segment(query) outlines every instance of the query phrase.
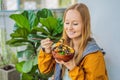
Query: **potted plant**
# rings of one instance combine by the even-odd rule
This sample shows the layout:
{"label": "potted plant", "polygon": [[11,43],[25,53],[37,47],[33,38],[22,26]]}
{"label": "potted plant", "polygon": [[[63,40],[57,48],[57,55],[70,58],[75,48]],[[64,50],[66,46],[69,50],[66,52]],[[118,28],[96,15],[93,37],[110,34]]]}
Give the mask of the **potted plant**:
{"label": "potted plant", "polygon": [[2,63],[4,64],[1,64],[0,71],[0,79],[3,80],[19,80],[20,78],[20,73],[17,72],[19,71],[16,71],[14,64],[8,63],[7,64],[5,59],[4,61],[4,59],[0,54],[1,61],[0,59],[1,63]]}
{"label": "potted plant", "polygon": [[20,74],[19,75],[18,70],[17,72],[14,66],[15,63],[17,63],[17,59],[14,52],[9,48],[11,47],[6,46],[5,41],[5,30],[4,29],[0,29],[0,50],[1,48],[0,52],[1,50],[0,55],[0,79],[3,80],[19,80]]}
{"label": "potted plant", "polygon": [[21,79],[22,80],[40,80],[47,80],[48,78],[52,73],[48,75],[44,75],[39,72],[38,68],[37,59],[38,49],[40,45],[40,40],[48,37],[52,40],[56,42],[57,41],[61,38],[62,31],[62,27],[63,23],[62,24],[62,19],[54,17],[54,16],[51,10],[47,9],[43,9],[36,12],[34,11],[23,11],[22,13],[16,14],[11,14],[10,17],[12,19],[15,21],[14,29],[13,33],[10,34],[11,38],[11,39],[7,41],[7,44],[11,46],[18,47],[25,46],[27,47],[23,50],[17,52],[18,59],[19,58],[25,56],[26,58],[26,60],[24,60],[16,64],[16,69],[22,74]]}

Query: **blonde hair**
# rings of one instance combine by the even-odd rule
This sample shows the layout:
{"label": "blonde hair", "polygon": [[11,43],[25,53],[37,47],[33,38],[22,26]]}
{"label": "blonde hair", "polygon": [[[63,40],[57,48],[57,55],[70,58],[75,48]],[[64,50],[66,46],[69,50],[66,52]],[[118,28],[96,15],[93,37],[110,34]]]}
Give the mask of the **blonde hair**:
{"label": "blonde hair", "polygon": [[[76,65],[79,65],[81,58],[83,52],[88,42],[91,38],[90,36],[91,34],[91,28],[90,30],[91,26],[90,21],[90,16],[88,8],[85,4],[81,3],[77,3],[73,5],[66,9],[64,13],[64,19],[63,17],[64,21],[66,16],[67,11],[72,10],[70,9],[76,10],[80,13],[82,20],[83,25],[81,35],[81,37],[79,41],[80,42],[79,46],[78,50],[79,49],[77,56],[75,58]],[[71,45],[70,43],[73,42],[71,40],[67,35],[65,31],[66,30],[63,30],[63,34],[62,38],[64,39],[64,44]]]}

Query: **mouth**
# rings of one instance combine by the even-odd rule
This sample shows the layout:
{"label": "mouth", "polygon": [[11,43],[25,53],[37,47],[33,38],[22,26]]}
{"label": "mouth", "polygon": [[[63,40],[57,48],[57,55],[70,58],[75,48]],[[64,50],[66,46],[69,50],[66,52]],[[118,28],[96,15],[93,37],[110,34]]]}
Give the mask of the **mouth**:
{"label": "mouth", "polygon": [[69,31],[71,32],[67,32],[68,35],[73,35],[77,32],[73,32]]}

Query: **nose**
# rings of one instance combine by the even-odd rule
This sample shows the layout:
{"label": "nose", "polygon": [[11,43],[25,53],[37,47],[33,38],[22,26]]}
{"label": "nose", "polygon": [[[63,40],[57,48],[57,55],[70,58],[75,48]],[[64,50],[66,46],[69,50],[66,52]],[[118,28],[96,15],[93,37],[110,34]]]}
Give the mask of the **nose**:
{"label": "nose", "polygon": [[68,27],[68,29],[73,29],[73,28],[72,24],[69,24]]}

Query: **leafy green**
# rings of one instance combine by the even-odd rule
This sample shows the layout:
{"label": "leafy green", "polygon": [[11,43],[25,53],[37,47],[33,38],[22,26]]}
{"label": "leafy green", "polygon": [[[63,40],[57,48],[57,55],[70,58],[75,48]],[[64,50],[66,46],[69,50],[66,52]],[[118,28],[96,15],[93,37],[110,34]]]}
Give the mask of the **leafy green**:
{"label": "leafy green", "polygon": [[66,52],[62,51],[58,53],[64,55],[65,53]]}

